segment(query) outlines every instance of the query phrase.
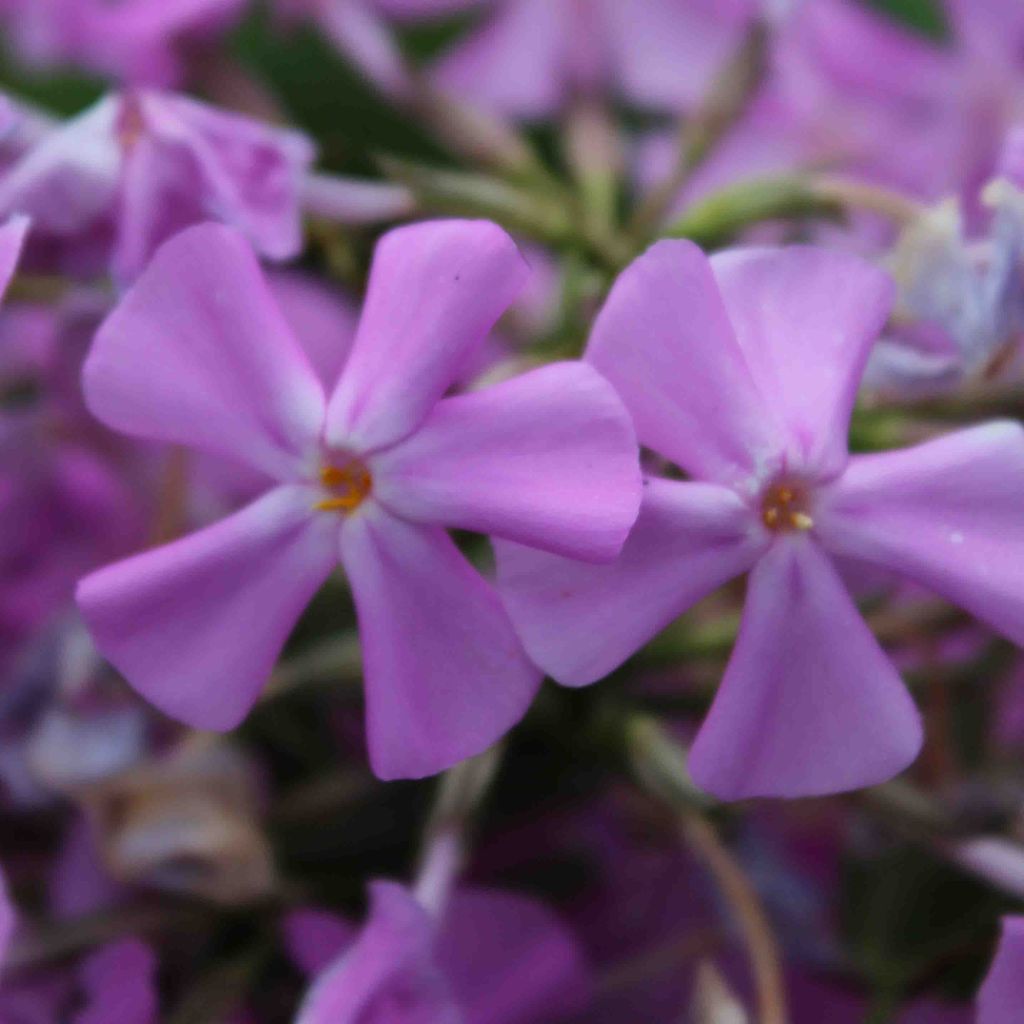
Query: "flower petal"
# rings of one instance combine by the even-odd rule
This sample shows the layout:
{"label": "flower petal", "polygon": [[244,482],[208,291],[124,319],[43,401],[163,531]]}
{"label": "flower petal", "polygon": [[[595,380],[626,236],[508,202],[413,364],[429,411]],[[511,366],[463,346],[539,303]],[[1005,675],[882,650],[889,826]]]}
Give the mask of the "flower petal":
{"label": "flower petal", "polygon": [[25,240],[30,224],[30,219],[22,215],[13,215],[0,228],[0,298],[2,298],[16,272]]}
{"label": "flower petal", "polygon": [[328,406],[327,442],[364,452],[398,442],[416,428],[460,373],[464,363],[523,288],[529,270],[508,233],[488,221],[447,220],[427,222],[392,230],[377,245],[360,325],[350,358]]}
{"label": "flower petal", "polygon": [[469,564],[443,530],[407,523],[376,504],[349,518],[342,532],[342,558],[355,597],[363,651],[370,758],[375,773],[383,779],[427,776],[490,747],[523,716],[539,685],[539,673],[529,664],[496,592]]}
{"label": "flower petal", "polygon": [[107,96],[76,117],[46,135],[0,176],[0,216],[21,213],[29,215],[37,227],[45,232],[63,235],[81,232],[111,211],[118,185],[121,156],[114,130],[120,107],[118,96]]}
{"label": "flower petal", "polygon": [[552,113],[559,105],[565,91],[565,75],[570,49],[570,33],[565,4],[554,0],[518,0],[514,3],[500,5],[481,27],[446,53],[433,72],[436,83],[454,96],[464,97],[482,109],[518,118],[537,118]]}
{"label": "flower petal", "polygon": [[1002,920],[1002,936],[989,972],[979,990],[977,1000],[978,1024],[1012,1024],[1019,1019],[1021,1007],[1024,1003],[1024,917],[1008,917]]}
{"label": "flower petal", "polygon": [[838,792],[882,782],[905,768],[915,758],[922,741],[921,723],[913,701],[850,598],[829,559],[812,540],[804,537],[777,540],[752,572],[739,636],[716,698],[691,751],[689,763],[696,784],[724,800],[764,796],[795,797]]}
{"label": "flower petal", "polygon": [[237,725],[253,705],[300,613],[337,563],[337,521],[331,516],[312,513],[315,491],[297,486],[276,488],[237,513],[197,533],[94,572],[79,583],[78,604],[100,650],[145,698],[169,715],[195,727],[226,731]]}
{"label": "flower petal", "polygon": [[904,575],[966,609],[1019,644],[1024,644],[1024,430],[1017,422],[1001,421],[963,430],[906,450],[853,457],[845,474],[824,495],[816,517],[821,540],[831,551],[879,565]]}
{"label": "flower petal", "polygon": [[376,495],[392,510],[407,518],[492,534],[559,554],[591,561],[611,560],[619,552],[638,513],[641,488],[638,451],[630,418],[611,386],[591,366],[559,362],[481,391],[442,400],[412,437],[372,459]]}
{"label": "flower petal", "polygon": [[617,388],[633,417],[641,443],[666,456],[700,479],[727,480],[750,474],[762,461],[781,450],[771,415],[755,385],[728,320],[706,257],[697,246],[685,241],[661,241],[620,274],[594,326],[585,357]]}
{"label": "flower petal", "polygon": [[324,396],[316,375],[274,302],[250,248],[234,230],[208,223],[182,232],[160,249],[144,274],[100,328],[84,368],[84,386],[90,410],[111,427],[141,437],[186,445],[234,458],[281,479],[294,478],[317,443],[324,415]]}
{"label": "flower petal", "polygon": [[870,350],[886,321],[895,297],[892,279],[864,259],[836,250],[797,246],[777,249],[739,249],[717,254],[710,261],[737,338],[760,389],[787,430],[789,466],[826,477],[838,474],[846,464],[849,418]]}
{"label": "flower petal", "polygon": [[609,673],[690,606],[722,584],[751,568],[764,541],[752,526],[750,509],[729,489],[715,485],[647,479],[639,517],[618,559],[607,565],[590,565],[505,542],[496,542],[499,587],[513,621],[534,661],[561,683],[576,686],[592,683]]}
{"label": "flower petal", "polygon": [[400,1021],[404,1024],[460,1024],[462,1018],[450,996],[447,984],[433,960],[434,924],[428,914],[402,886],[387,882],[376,882],[371,887],[371,910],[369,919],[355,943],[341,954],[333,965],[319,977],[300,1008],[295,1024],[355,1024],[366,1021]]}
{"label": "flower petal", "polygon": [[545,906],[535,900],[505,892],[462,887],[453,894],[436,942],[436,959],[448,980],[467,1021],[477,1024],[517,1024],[568,1019],[584,1010],[594,984],[580,943],[565,924]]}
{"label": "flower petal", "polygon": [[748,0],[717,0],[713,3],[675,0],[604,0],[603,8],[610,44],[614,49],[618,73],[625,96],[635,103],[676,113],[683,109],[691,109],[705,98],[715,76],[740,45],[747,24],[756,7]]}

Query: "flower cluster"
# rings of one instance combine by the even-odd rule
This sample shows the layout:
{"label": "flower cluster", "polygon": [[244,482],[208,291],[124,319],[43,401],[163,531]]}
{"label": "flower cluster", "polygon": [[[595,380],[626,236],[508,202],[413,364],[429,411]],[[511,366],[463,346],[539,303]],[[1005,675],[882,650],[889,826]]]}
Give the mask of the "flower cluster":
{"label": "flower cluster", "polygon": [[206,1019],[242,1024],[607,1024],[628,1020],[1012,1024],[1024,1000],[1024,206],[1024,5],[1010,0],[276,0],[0,0],[0,511],[0,814],[0,1020],[141,1024]]}

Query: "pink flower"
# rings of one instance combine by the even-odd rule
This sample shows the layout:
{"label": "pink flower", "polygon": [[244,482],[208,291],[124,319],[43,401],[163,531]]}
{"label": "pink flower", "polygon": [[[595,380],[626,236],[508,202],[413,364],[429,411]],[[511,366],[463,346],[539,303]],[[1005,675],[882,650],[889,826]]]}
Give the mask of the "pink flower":
{"label": "pink flower", "polygon": [[129,84],[172,86],[179,84],[183,76],[182,49],[225,27],[240,15],[246,0],[63,0],[0,0],[0,17],[21,61],[38,68],[70,63],[107,75]]}
{"label": "pink flower", "polygon": [[702,99],[715,73],[733,52],[758,7],[752,0],[494,0],[492,16],[466,39],[457,43],[436,68],[435,80],[446,89],[488,109],[516,117],[541,117],[555,113],[575,90],[611,89],[639,106],[677,111],[690,108]]}
{"label": "pink flower", "polygon": [[305,972],[319,975],[297,1016],[297,1024],[544,1024],[565,1019],[585,1003],[592,982],[575,938],[545,907],[531,900],[497,891],[462,889],[455,893],[440,922],[436,922],[405,887],[388,881],[372,884],[370,917],[361,931],[330,915],[309,911],[294,913],[287,922],[288,942]]}
{"label": "pink flower", "polygon": [[647,478],[639,519],[618,561],[603,567],[582,565],[506,543],[497,544],[499,585],[530,656],[561,682],[578,687],[602,678],[690,606],[735,576],[751,571],[742,626],[720,690],[692,750],[690,765],[698,785],[726,799],[762,795],[794,796],[839,791],[880,782],[913,760],[921,743],[920,718],[894,667],[866,627],[831,561],[834,555],[894,571],[956,602],[1016,641],[1024,640],[1024,429],[1012,422],[991,423],[899,452],[851,457],[846,450],[849,416],[868,353],[889,312],[894,289],[886,275],[853,255],[817,248],[753,249],[720,253],[709,260],[689,242],[661,242],[622,273],[596,323],[586,359],[612,381],[632,412],[641,443],[678,464],[690,480]]}
{"label": "pink flower", "polygon": [[1024,917],[1005,917],[1003,921],[1002,936],[989,972],[979,991],[977,999],[977,1024],[1014,1024],[1020,1017],[1021,1008],[1024,1003]]}
{"label": "pink flower", "polygon": [[254,702],[300,612],[340,560],[354,593],[362,637],[371,763],[382,778],[428,775],[487,747],[522,716],[539,682],[496,593],[465,560],[443,529],[448,526],[501,536],[572,558],[607,560],[616,556],[636,515],[640,486],[635,441],[627,415],[610,386],[590,366],[558,363],[473,394],[443,398],[464,364],[525,283],[527,267],[507,234],[488,222],[439,221],[395,230],[379,243],[365,307],[349,359],[329,396],[284,320],[244,239],[229,229],[209,224],[186,231],[165,246],[99,332],[84,372],[87,402],[109,426],[134,435],[189,446],[248,463],[274,482],[262,497],[232,516],[189,537],[101,570],[80,583],[79,604],[102,652],[146,697],[169,714],[198,727],[226,730],[236,726]]}
{"label": "pink flower", "polygon": [[242,231],[261,255],[278,261],[294,257],[303,246],[299,193],[314,152],[305,136],[220,110],[187,97],[152,91],[113,94],[47,135],[0,176],[0,214],[23,212],[33,217],[35,234],[80,251],[98,251],[106,257],[120,280],[134,279],[161,243],[183,227],[209,219],[227,222]]}

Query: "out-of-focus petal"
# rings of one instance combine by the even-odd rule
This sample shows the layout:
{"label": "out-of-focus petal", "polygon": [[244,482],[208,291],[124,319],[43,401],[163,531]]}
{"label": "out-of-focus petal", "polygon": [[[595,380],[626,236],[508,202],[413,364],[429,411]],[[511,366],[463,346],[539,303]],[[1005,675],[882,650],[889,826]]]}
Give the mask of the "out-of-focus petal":
{"label": "out-of-focus petal", "polygon": [[604,0],[603,10],[621,89],[629,100],[647,106],[666,109],[674,113],[694,107],[704,99],[715,76],[738,48],[747,24],[756,11],[756,4],[747,0],[611,0]]}
{"label": "out-of-focus petal", "polygon": [[0,966],[6,958],[6,954],[15,930],[16,922],[16,914],[8,894],[6,880],[2,872],[0,872]]}
{"label": "out-of-focus petal", "polygon": [[560,683],[585,686],[609,673],[692,604],[752,566],[765,541],[749,509],[732,490],[715,485],[647,479],[639,517],[618,559],[607,565],[590,565],[505,542],[495,543],[500,590],[529,655]]}
{"label": "out-of-focus petal", "polygon": [[20,212],[31,217],[35,226],[44,231],[56,234],[67,234],[84,230],[111,212],[118,185],[121,151],[116,138],[115,129],[121,103],[117,96],[108,96],[78,116],[50,132],[0,176],[0,217]]}
{"label": "out-of-focus petal", "polygon": [[823,543],[834,552],[880,565],[906,576],[964,608],[1016,642],[1024,643],[1024,456],[1024,428],[1012,421],[999,421],[963,430],[909,449],[853,457],[844,476],[823,495],[816,520]]}
{"label": "out-of-focus petal", "polygon": [[315,909],[301,909],[289,913],[283,922],[284,943],[290,957],[301,972],[307,975],[315,975],[326,969],[358,937],[358,928],[333,914]]}
{"label": "out-of-focus petal", "polygon": [[915,757],[923,740],[920,720],[911,697],[855,607],[827,556],[808,537],[779,538],[751,574],[739,636],[715,700],[692,748],[689,763],[696,784],[724,800],[761,796],[798,797],[843,791],[882,782],[905,768]]}
{"label": "out-of-focus petal", "polygon": [[306,354],[327,393],[333,388],[349,355],[358,325],[358,309],[355,303],[341,292],[326,285],[317,278],[290,271],[279,271],[269,274],[267,280],[284,317]]}
{"label": "out-of-focus petal", "polygon": [[491,746],[523,716],[539,685],[540,675],[528,661],[495,590],[472,567],[443,530],[405,522],[376,505],[361,510],[346,522],[342,532],[342,560],[355,597],[363,651],[370,761],[379,778],[423,777],[440,771]]}
{"label": "out-of-focus petal", "polygon": [[715,480],[729,480],[749,474],[781,451],[782,444],[771,411],[756,386],[726,313],[707,259],[698,247],[687,241],[662,241],[653,246],[619,276],[594,326],[585,357],[617,388],[633,417],[641,443],[670,458],[695,476]]}
{"label": "out-of-focus petal", "polygon": [[581,946],[569,930],[551,911],[538,902],[508,893],[463,888],[454,894],[437,938],[436,957],[468,1024],[526,1024],[567,1019],[585,1009],[593,983]]}
{"label": "out-of-focus petal", "polygon": [[394,883],[378,882],[371,886],[372,903],[369,919],[356,942],[339,956],[336,962],[320,976],[307,996],[296,1019],[296,1024],[429,1024],[464,1024],[433,957],[434,922],[406,889]]}
{"label": "out-of-focus petal", "polygon": [[187,445],[233,458],[284,480],[303,469],[318,440],[324,414],[324,395],[313,369],[273,300],[249,245],[232,229],[208,224],[186,230],[162,247],[146,271],[99,330],[84,369],[84,386],[90,410],[111,427],[136,436]]}
{"label": "out-of-focus petal", "polygon": [[481,391],[441,401],[414,435],[372,459],[376,495],[391,509],[407,518],[491,534],[566,556],[604,562],[618,554],[635,519],[640,503],[641,484],[637,446],[630,418],[611,386],[593,368],[577,362],[550,365]]}
{"label": "out-of-focus petal", "polygon": [[514,242],[503,229],[488,221],[447,220],[426,222],[393,230],[377,244],[367,295],[354,347],[328,409],[327,442],[363,452],[395,443],[413,431],[459,375],[466,361],[524,286],[528,269]]}
{"label": "out-of-focus petal", "polygon": [[435,81],[445,90],[482,108],[519,118],[543,117],[557,109],[564,93],[566,68],[573,43],[567,4],[562,0],[519,0],[499,5],[482,27],[457,44],[443,57],[434,72]]}
{"label": "out-of-focus petal", "polygon": [[30,224],[30,219],[22,215],[13,215],[0,228],[0,300],[3,297],[16,271],[24,243]]}
{"label": "out-of-focus petal", "polygon": [[863,259],[841,251],[814,247],[790,247],[778,249],[739,249],[712,256],[711,263],[735,333],[759,388],[788,432],[788,468],[827,477],[840,473],[847,460],[849,419],[870,350],[886,321],[893,302],[895,288],[887,275]]}
{"label": "out-of-focus petal", "polygon": [[1002,935],[994,960],[977,996],[977,1024],[1017,1024],[1024,1001],[1024,917],[1004,917],[1002,924]]}
{"label": "out-of-focus petal", "polygon": [[158,1006],[155,977],[157,966],[156,958],[148,945],[136,939],[126,939],[108,944],[89,956],[83,963],[80,970],[81,982],[86,1004],[85,1008],[74,1017],[74,1024],[155,1024],[158,1016]]}
{"label": "out-of-focus petal", "polygon": [[81,581],[76,598],[99,649],[145,698],[169,715],[200,729],[229,730],[243,719],[266,682],[281,649],[304,608],[337,563],[337,521],[330,515],[312,512],[317,492],[307,487],[279,487],[232,516],[187,537],[101,569]]}

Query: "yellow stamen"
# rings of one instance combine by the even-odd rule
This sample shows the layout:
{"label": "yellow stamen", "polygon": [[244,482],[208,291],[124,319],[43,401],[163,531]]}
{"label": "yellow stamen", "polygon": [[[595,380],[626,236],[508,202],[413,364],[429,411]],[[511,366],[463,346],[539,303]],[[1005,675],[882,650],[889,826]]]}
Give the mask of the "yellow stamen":
{"label": "yellow stamen", "polygon": [[814,521],[812,517],[804,512],[797,511],[790,515],[790,523],[795,529],[803,531],[810,530],[814,525]]}
{"label": "yellow stamen", "polygon": [[332,495],[314,504],[314,509],[321,511],[350,513],[359,507],[369,494],[372,488],[372,477],[366,466],[358,460],[352,460],[343,466],[327,465],[322,468],[320,474],[321,485]]}
{"label": "yellow stamen", "polygon": [[809,496],[804,486],[786,481],[774,484],[767,488],[762,497],[761,506],[761,517],[764,525],[774,531],[808,531],[814,527],[814,520],[810,512]]}

